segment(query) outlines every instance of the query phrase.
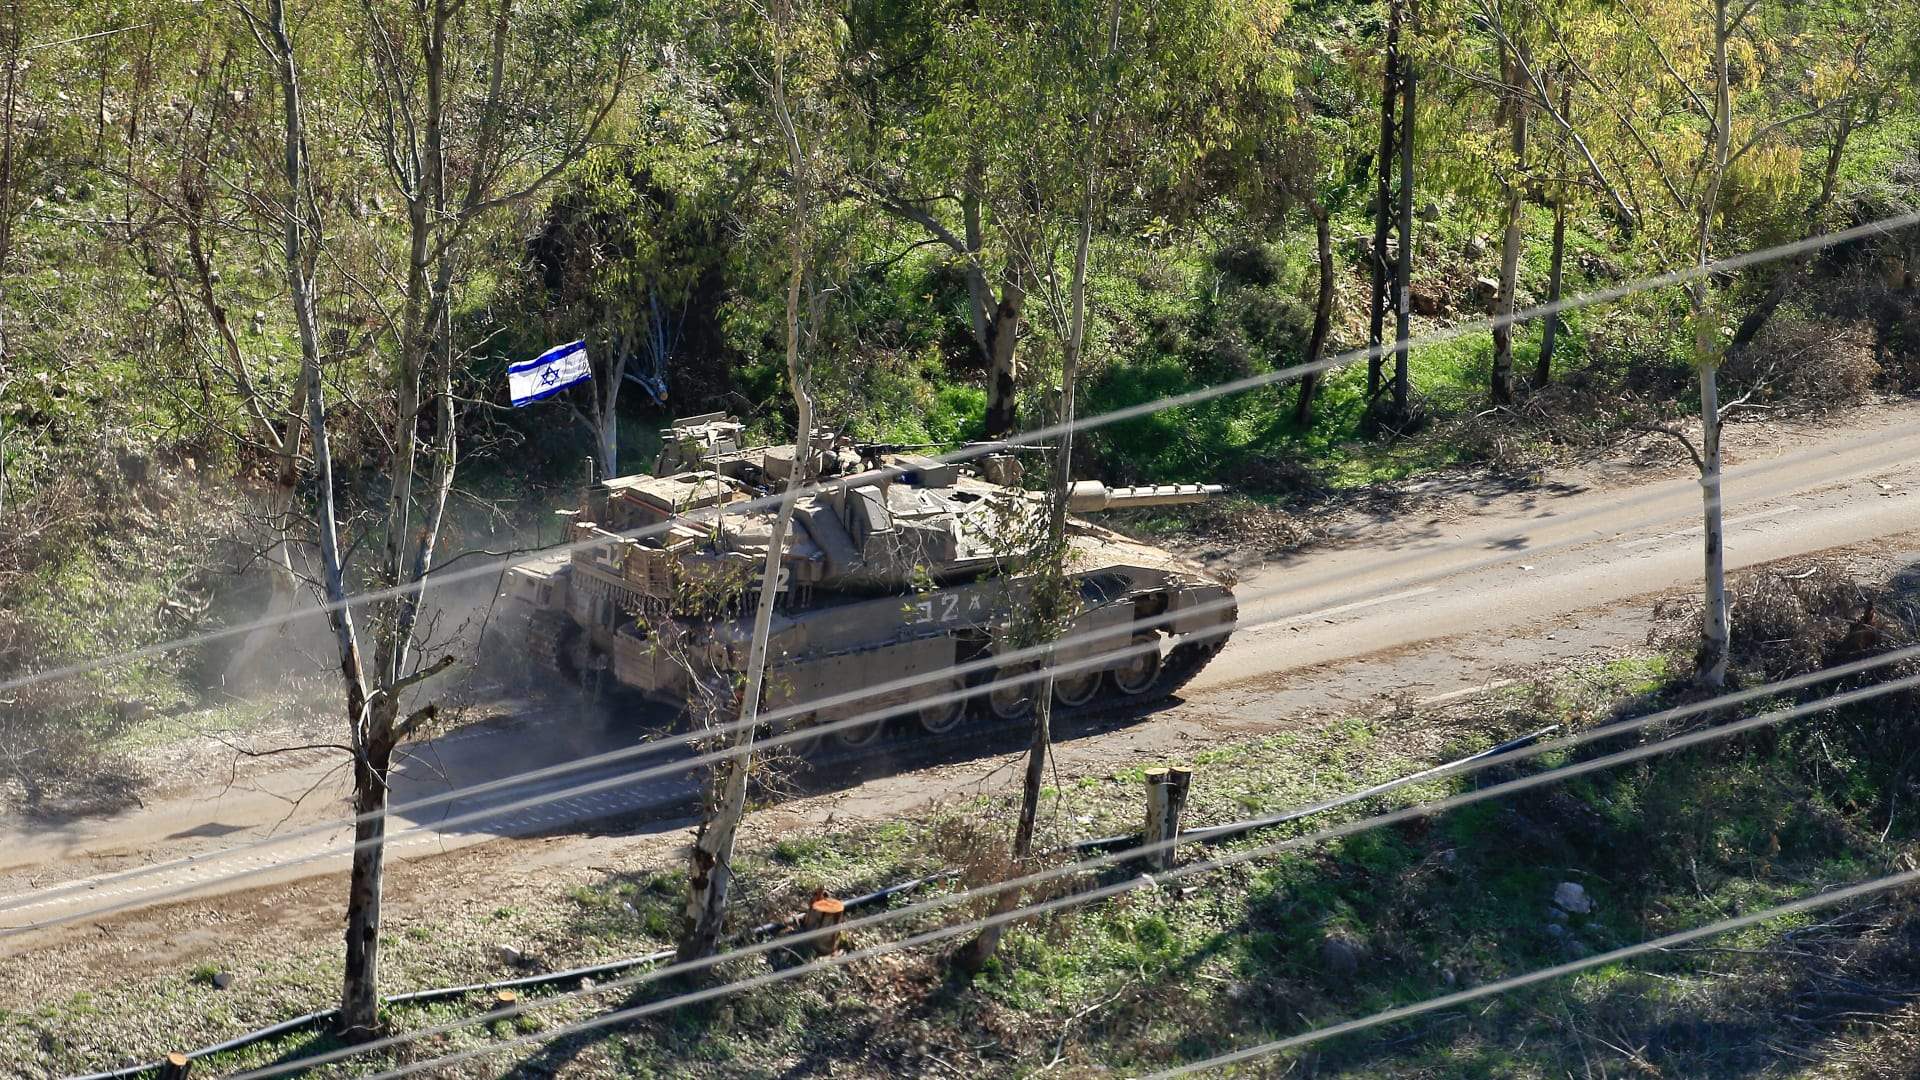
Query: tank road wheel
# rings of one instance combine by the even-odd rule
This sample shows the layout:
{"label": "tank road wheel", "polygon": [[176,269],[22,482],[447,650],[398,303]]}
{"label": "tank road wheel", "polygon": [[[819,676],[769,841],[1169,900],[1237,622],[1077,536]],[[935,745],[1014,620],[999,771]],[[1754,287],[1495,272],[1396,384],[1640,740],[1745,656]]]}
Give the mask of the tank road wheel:
{"label": "tank road wheel", "polygon": [[[846,726],[838,727],[832,735],[841,746],[851,749],[860,749],[870,746],[880,739],[887,726],[885,720],[875,720]],[[828,721],[829,725],[840,721]]]}
{"label": "tank road wheel", "polygon": [[1032,664],[1018,664],[1012,666],[997,668],[992,672],[991,681],[993,687],[986,696],[988,710],[994,718],[1004,721],[1015,721],[1024,719],[1030,715],[1033,707],[1032,696],[1036,688],[1035,682],[1021,677],[1032,673]]}
{"label": "tank road wheel", "polygon": [[1135,634],[1132,645],[1140,650],[1128,656],[1121,665],[1111,671],[1112,684],[1122,695],[1139,696],[1152,691],[1160,673],[1162,662],[1157,633],[1149,631]]}
{"label": "tank road wheel", "polygon": [[958,728],[965,718],[968,701],[966,697],[960,696],[964,688],[958,679],[950,678],[930,685],[932,698],[946,698],[950,695],[955,695],[951,699],[932,702],[922,706],[916,714],[919,725],[926,733],[933,735],[944,735]]}
{"label": "tank road wheel", "polygon": [[1056,676],[1053,685],[1053,696],[1056,703],[1065,708],[1078,708],[1091,702],[1098,694],[1101,683],[1101,672],[1097,669],[1083,669],[1066,675]]}
{"label": "tank road wheel", "polygon": [[780,736],[789,735],[797,731],[802,733],[777,748],[804,760],[816,756],[826,739],[816,730],[817,722],[810,718],[802,717],[787,720],[776,734]]}

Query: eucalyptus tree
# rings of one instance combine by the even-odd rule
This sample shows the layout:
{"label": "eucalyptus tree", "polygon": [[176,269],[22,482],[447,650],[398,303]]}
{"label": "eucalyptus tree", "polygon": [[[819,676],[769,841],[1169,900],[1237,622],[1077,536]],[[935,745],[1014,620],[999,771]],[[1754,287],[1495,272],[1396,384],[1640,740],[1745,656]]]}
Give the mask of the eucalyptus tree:
{"label": "eucalyptus tree", "polygon": [[1524,202],[1531,184],[1532,165],[1528,147],[1532,100],[1521,73],[1531,57],[1532,43],[1520,12],[1525,0],[1480,0],[1481,16],[1494,27],[1497,82],[1493,83],[1499,103],[1495,121],[1504,121],[1506,146],[1491,161],[1502,192],[1500,267],[1495,299],[1490,395],[1496,405],[1509,405],[1513,397],[1513,316],[1518,288],[1518,269],[1524,238]]}
{"label": "eucalyptus tree", "polygon": [[[1033,112],[1020,120],[1024,138],[992,146],[1003,167],[1017,175],[1031,202],[1021,224],[1023,245],[1009,251],[1030,293],[1048,315],[1061,352],[1057,419],[1065,427],[1054,450],[1045,513],[1018,559],[1031,586],[1008,648],[1044,645],[1066,631],[1077,613],[1066,527],[1067,494],[1071,481],[1076,388],[1089,340],[1087,289],[1098,227],[1150,191],[1167,197],[1187,184],[1201,185],[1210,145],[1233,138],[1240,121],[1237,105],[1263,76],[1284,74],[1276,39],[1283,12],[1266,5],[1143,4],[1130,0],[1030,5],[1026,24],[1005,23],[999,43],[1014,42],[1026,80],[1016,93],[1039,95]],[[1051,751],[1053,677],[1043,673],[1028,685],[1032,723],[1020,807],[1008,853],[1016,869],[1031,859],[1047,757]],[[1007,923],[990,925],[954,954],[955,964],[977,972],[994,953]],[[1072,237],[1064,284],[1054,258],[1061,231]],[[1003,913],[1018,903],[1018,892],[1010,889],[995,904]],[[1008,119],[1019,101],[1007,98]]]}
{"label": "eucalyptus tree", "polygon": [[[1802,103],[1820,105],[1819,115],[1810,117],[1799,133],[1810,176],[1802,179],[1811,189],[1797,223],[1800,236],[1810,238],[1824,233],[1833,225],[1844,160],[1854,142],[1910,115],[1920,91],[1920,4],[1910,0],[1891,0],[1870,5],[1832,4],[1808,5],[1791,13],[1790,32],[1771,34],[1813,77],[1797,88]],[[1772,280],[1736,326],[1727,346],[1730,355],[1749,346],[1795,288],[1804,283],[1813,254],[1799,254],[1770,268]]]}
{"label": "eucalyptus tree", "polygon": [[583,405],[570,398],[575,413],[592,433],[602,470],[607,476],[620,475],[620,406],[630,393],[646,393],[657,403],[668,399],[671,369],[681,360],[692,306],[702,289],[710,289],[726,255],[725,219],[745,184],[735,142],[721,138],[717,118],[702,116],[671,122],[625,124],[609,144],[592,150],[568,174],[528,244],[529,309],[551,342],[585,338],[595,375]]}
{"label": "eucalyptus tree", "polygon": [[[1230,197],[1249,229],[1265,234],[1281,232],[1303,216],[1313,229],[1312,320],[1304,352],[1294,360],[1310,369],[1297,380],[1293,422],[1302,429],[1310,427],[1323,373],[1312,369],[1322,360],[1332,338],[1339,266],[1334,243],[1333,217],[1369,194],[1374,153],[1368,128],[1351,120],[1368,96],[1363,84],[1373,74],[1367,64],[1348,64],[1315,44],[1308,29],[1291,26],[1277,42],[1273,62],[1254,73],[1235,101],[1242,120],[1232,138],[1208,156],[1204,188]],[[1379,272],[1384,261],[1370,258],[1370,269]]]}
{"label": "eucalyptus tree", "polygon": [[787,260],[784,325],[785,369],[796,416],[792,463],[768,537],[754,612],[747,668],[740,691],[740,711],[730,757],[717,767],[691,854],[688,903],[689,926],[678,951],[682,960],[710,955],[717,947],[725,924],[734,874],[732,864],[736,833],[745,813],[756,721],[763,696],[774,607],[778,601],[781,564],[801,488],[812,478],[814,404],[803,323],[813,300],[813,257],[821,224],[820,191],[834,175],[823,137],[832,105],[821,89],[838,51],[833,22],[820,7],[773,0],[764,8],[749,0],[736,36],[763,103],[752,125],[778,147],[786,175],[785,242]]}
{"label": "eucalyptus tree", "polygon": [[[296,42],[285,0],[271,0],[265,15],[241,7],[267,58],[279,93],[284,133],[281,208],[285,268],[299,341],[317,495],[316,520],[323,579],[344,687],[357,821],[347,904],[346,958],[339,1026],[350,1035],[377,1029],[379,952],[388,777],[396,747],[436,715],[433,702],[409,709],[409,691],[458,660],[449,652],[428,663],[419,655],[418,620],[456,467],[454,380],[457,354],[452,315],[479,225],[489,213],[535,194],[586,149],[624,84],[631,43],[612,14],[595,4],[559,0],[542,4],[417,0],[404,6],[366,4],[350,29],[368,62],[357,96],[360,133],[383,167],[404,212],[400,249],[387,282],[345,281],[341,286],[397,298],[397,311],[382,305],[383,398],[391,407],[388,507],[375,536],[376,564],[356,577],[389,591],[360,624],[347,604],[348,558],[340,543],[318,309],[332,238],[316,192],[314,153],[349,154],[339,139],[326,139],[311,125],[303,74],[320,60]],[[419,477],[416,463],[425,446],[430,475]]]}
{"label": "eucalyptus tree", "polygon": [[1726,337],[1718,283],[1709,268],[1734,207],[1725,197],[1731,183],[1749,205],[1755,196],[1784,190],[1799,173],[1801,155],[1789,137],[1799,128],[1829,113],[1838,99],[1821,95],[1822,72],[1781,46],[1793,8],[1773,0],[1702,0],[1663,5],[1622,0],[1616,21],[1592,23],[1586,28],[1598,50],[1560,47],[1563,58],[1596,95],[1613,103],[1606,114],[1594,117],[1601,134],[1585,141],[1612,160],[1641,241],[1657,256],[1685,258],[1699,273],[1686,287],[1701,423],[1698,440],[1673,423],[1655,427],[1683,442],[1701,477],[1703,528],[1703,611],[1696,680],[1705,687],[1724,684],[1730,639],[1721,490],[1722,434],[1726,418],[1747,400],[1721,401],[1717,376]]}
{"label": "eucalyptus tree", "polygon": [[[844,8],[849,48],[838,85],[845,124],[840,145],[849,167],[844,191],[921,234],[925,243],[941,248],[967,289],[967,325],[987,378],[986,434],[1006,436],[1017,424],[1019,349],[1038,267],[1053,257],[1040,249],[1067,231],[1080,197],[1077,177],[1035,166],[1036,155],[1056,155],[1065,120],[1075,115],[1065,58],[1070,25],[1101,25],[1107,8],[1095,0],[877,0]],[[1147,203],[1177,192],[1206,150],[1239,122],[1227,103],[1248,68],[1266,59],[1285,12],[1278,0],[1172,0],[1155,5],[1127,4],[1119,78],[1139,115],[1158,117],[1155,138],[1138,140],[1124,171],[1129,199]]]}

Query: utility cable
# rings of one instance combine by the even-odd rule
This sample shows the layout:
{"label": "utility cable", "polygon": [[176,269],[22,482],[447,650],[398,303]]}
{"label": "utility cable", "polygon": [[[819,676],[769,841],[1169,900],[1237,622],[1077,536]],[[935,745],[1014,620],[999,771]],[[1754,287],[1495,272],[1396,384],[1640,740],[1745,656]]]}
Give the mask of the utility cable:
{"label": "utility cable", "polygon": [[[238,881],[384,844],[395,844],[413,836],[477,823],[552,802],[589,795],[699,768],[740,754],[731,746],[694,756],[626,772],[396,830],[376,840],[354,841],[168,888],[144,896],[0,930],[0,938],[110,914],[197,892],[217,883]],[[755,741],[759,752],[818,739],[821,734],[877,722],[887,716],[926,707],[929,702],[954,701],[1000,689],[1026,687],[1049,671],[1061,675],[1109,664],[1115,658],[1158,649],[1158,642],[1148,642],[1020,673],[911,703],[897,704],[812,728],[798,729]],[[1593,730],[1541,745],[1546,748],[1562,748],[1773,694],[1872,669],[1920,655],[1920,644],[1791,678]],[[21,910],[53,902],[37,898],[99,888],[98,880],[22,896],[0,910]],[[330,826],[318,826],[275,840],[284,844],[304,834],[329,831]],[[564,771],[565,765],[548,768]]]}
{"label": "utility cable", "polygon": [[[929,459],[938,464],[957,463],[1032,442],[1050,440],[1069,430],[1088,431],[1166,410],[1193,405],[1357,362],[1441,343],[1716,274],[1725,273],[1895,231],[1920,222],[1918,210],[1829,233],[1639,279],[1502,315],[1472,320],[1427,332],[1401,343],[1374,345],[1317,361],[1232,380],[1087,417],[949,451]],[[535,553],[361,593],[306,610],[260,618],[102,657],[91,658],[0,681],[0,693],[115,665],[133,662],[278,626],[291,621],[424,591],[429,585],[499,574],[504,569],[599,546],[620,539],[636,539],[659,534],[676,525],[671,521],[553,546]],[[793,497],[802,498],[831,489],[867,485],[898,476],[916,467],[897,465],[805,485]],[[781,493],[688,512],[681,519],[701,520],[777,506]]]}
{"label": "utility cable", "polygon": [[[1153,874],[1145,874],[854,951],[624,1009],[565,1026],[411,1064],[378,1074],[383,1080],[594,1029],[807,974],[1037,916],[1377,828],[1426,817],[1585,774],[1722,739],[1806,715],[1839,708],[1920,685],[1920,674],[1848,691],[1719,726],[1706,728],[1507,782],[1408,807]],[[541,1000],[541,1005],[627,988],[704,969],[736,958],[851,931],[937,906],[944,906],[1148,856],[1177,845],[1179,838],[1101,856],[882,913],[624,977],[593,988]],[[243,1072],[232,1080],[263,1080],[479,1023],[506,1018],[539,1006],[530,1002],[373,1042]],[[1514,758],[1548,752],[1555,743],[1515,751]],[[1418,774],[1424,782],[1447,775],[1440,771]],[[1484,758],[1488,765],[1512,758]]]}
{"label": "utility cable", "polygon": [[[653,753],[738,731],[739,720],[705,730],[654,740],[414,799],[352,818],[306,826],[289,833],[259,838],[218,852],[191,856],[54,886],[0,900],[0,913],[45,905],[54,899],[188,866],[208,865],[239,855],[354,826],[380,816],[391,816]],[[1045,656],[1067,646],[1131,632],[1235,606],[1241,598],[1229,598],[1115,627],[1097,628],[1051,642],[771,710],[759,719],[768,725],[792,717],[949,678],[967,676],[1006,664]],[[1045,674],[1038,671],[898,704],[807,729],[790,742],[803,742],[935,705],[990,693]],[[1470,573],[1526,556],[1533,557],[1591,541],[1595,533],[1528,548],[1508,548],[1468,566],[1447,568],[1393,582],[1367,594],[1371,599],[1393,588]],[[615,782],[565,788],[531,802],[489,808],[473,820],[602,791],[664,772],[630,773]],[[140,899],[139,905],[197,890],[225,880],[265,873],[287,864],[275,863],[195,882],[165,895]],[[1240,621],[1225,633],[1298,620],[1334,610],[1322,608]],[[1758,464],[1732,473],[1765,472],[1831,453],[1830,446]],[[1080,670],[1144,651],[1141,647],[1129,646],[1075,662],[1073,667],[1052,670]],[[1481,544],[1480,537],[1393,557],[1388,565]],[[1247,596],[1243,610],[1295,589],[1315,585],[1290,582]],[[1692,514],[1691,508],[1636,521],[1614,532],[1627,532]],[[1844,467],[1835,472],[1804,480],[1793,487],[1817,486],[1838,475],[1858,471],[1857,467]],[[1603,505],[1556,520],[1562,527],[1611,508]],[[1869,464],[1868,468],[1908,460],[1908,455],[1898,451]],[[57,924],[50,922],[0,930],[0,935]],[[388,842],[429,827],[425,824],[382,839]],[[469,820],[430,822],[432,828],[444,829]],[[693,762],[679,761],[663,772],[693,767]],[[342,851],[317,852],[315,859]]]}
{"label": "utility cable", "polygon": [[1912,870],[1813,895],[1757,912],[1733,917],[1632,945],[1460,991],[1410,1005],[1398,1007],[1152,1074],[1147,1080],[1164,1080],[1222,1067],[1431,1012],[1449,1008],[1590,969],[1613,964],[1735,930],[1818,909],[1920,882],[1920,870]]}

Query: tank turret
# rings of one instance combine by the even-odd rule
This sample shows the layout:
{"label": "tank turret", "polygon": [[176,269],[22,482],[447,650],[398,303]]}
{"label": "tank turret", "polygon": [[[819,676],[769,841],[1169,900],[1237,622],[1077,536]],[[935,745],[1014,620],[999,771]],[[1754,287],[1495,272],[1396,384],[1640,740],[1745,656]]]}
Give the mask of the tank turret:
{"label": "tank turret", "polygon": [[[943,735],[967,722],[967,703],[928,701],[962,686],[950,669],[975,660],[1006,683],[1036,665],[1018,660],[995,666],[1032,586],[1016,567],[1045,532],[1046,494],[1005,483],[1004,454],[978,466],[940,461],[899,445],[859,444],[815,431],[808,471],[814,488],[795,502],[792,530],[784,542],[769,656],[768,707],[790,713],[786,724],[799,727],[893,706],[929,733]],[[725,685],[744,665],[774,511],[748,503],[781,490],[794,465],[792,446],[743,447],[740,423],[719,413],[676,421],[654,474],[613,478],[597,486],[583,511],[567,516],[568,537],[577,543],[563,566],[544,565],[508,585],[507,596],[536,609],[525,621],[537,638],[527,654],[574,677],[680,701],[702,685]],[[1053,680],[1056,704],[1068,709],[1171,693],[1222,648],[1237,615],[1230,588],[1187,559],[1070,517],[1068,566],[1079,582],[1079,609],[1054,648],[1053,662],[1085,664]],[[1081,480],[1069,489],[1070,514],[1196,503],[1223,492],[1216,484],[1115,487]],[[1030,711],[1039,682],[986,694],[978,714],[1011,721]],[[866,687],[920,676],[919,684],[863,697]],[[878,727],[837,733],[855,745],[877,734]],[[853,699],[808,711],[809,702]]]}

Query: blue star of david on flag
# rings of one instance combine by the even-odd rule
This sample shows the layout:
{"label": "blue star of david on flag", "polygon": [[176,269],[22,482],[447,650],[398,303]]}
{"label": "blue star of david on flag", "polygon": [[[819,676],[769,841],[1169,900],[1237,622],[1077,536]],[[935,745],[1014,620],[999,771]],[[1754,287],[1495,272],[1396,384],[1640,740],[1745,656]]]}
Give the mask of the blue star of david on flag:
{"label": "blue star of david on flag", "polygon": [[508,371],[510,397],[514,407],[522,407],[552,396],[569,387],[592,377],[584,340],[576,341],[552,348],[531,360],[510,365]]}

